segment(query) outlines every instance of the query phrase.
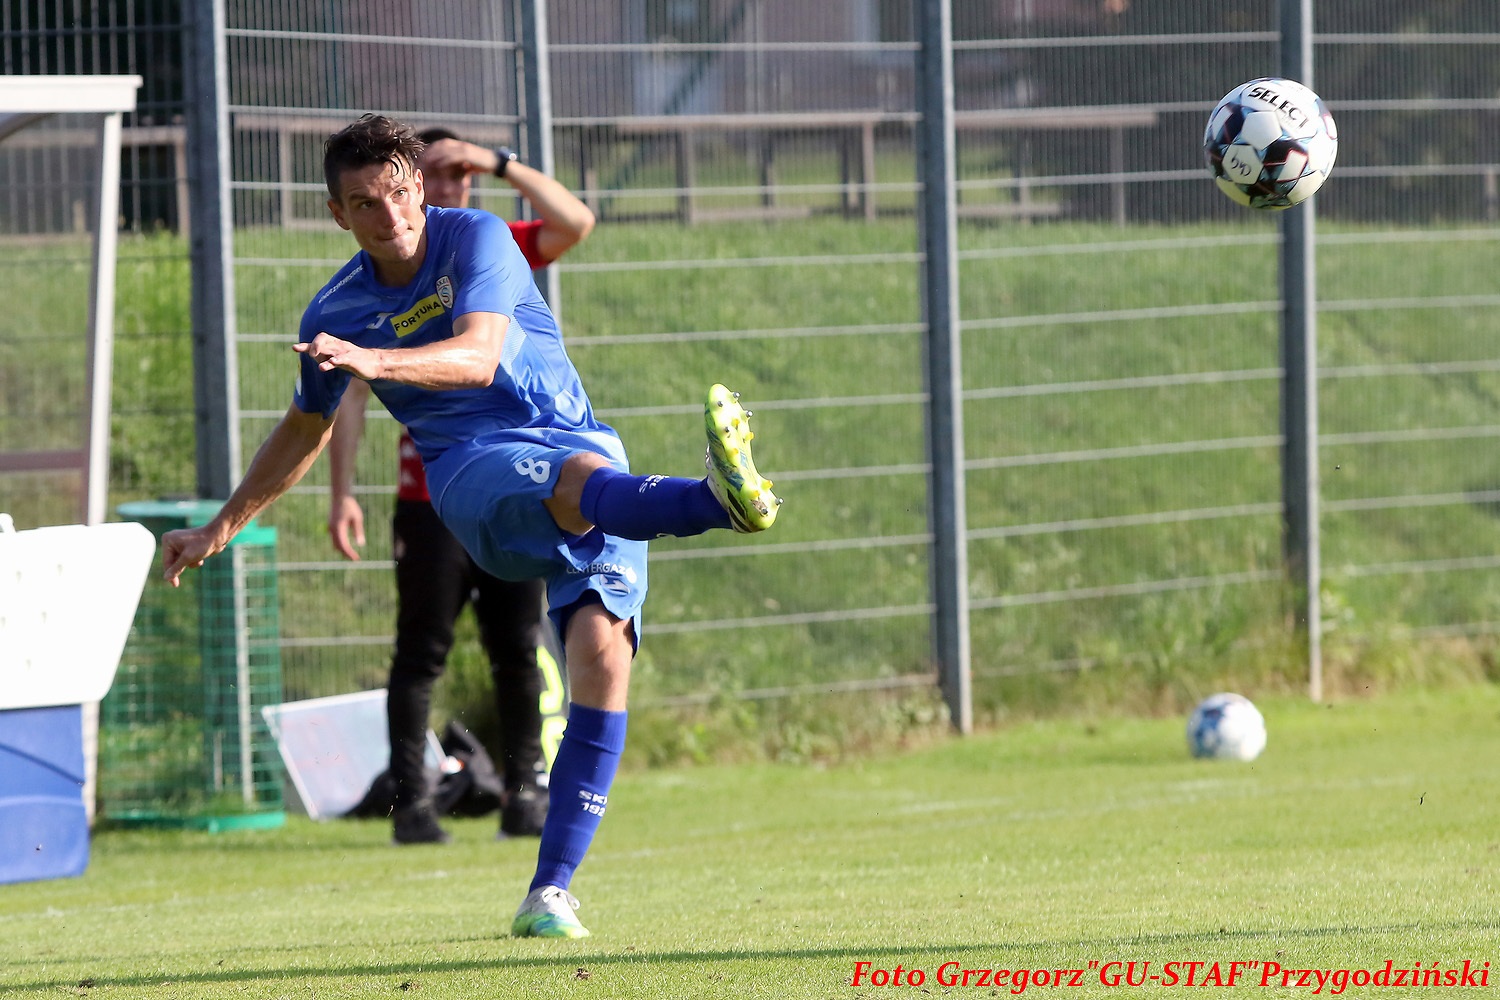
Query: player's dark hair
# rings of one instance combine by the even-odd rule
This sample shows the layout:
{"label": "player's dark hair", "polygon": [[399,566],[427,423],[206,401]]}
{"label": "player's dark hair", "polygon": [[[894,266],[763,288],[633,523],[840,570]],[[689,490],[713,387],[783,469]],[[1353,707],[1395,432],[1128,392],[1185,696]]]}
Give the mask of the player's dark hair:
{"label": "player's dark hair", "polygon": [[459,135],[450,129],[441,126],[428,128],[417,133],[417,137],[425,145],[429,145],[440,140],[447,139],[455,140],[460,139]]}
{"label": "player's dark hair", "polygon": [[330,136],[325,144],[324,166],[325,182],[332,198],[341,199],[340,180],[346,172],[381,164],[390,164],[399,172],[414,173],[417,160],[426,146],[408,125],[381,115],[366,114],[357,121]]}

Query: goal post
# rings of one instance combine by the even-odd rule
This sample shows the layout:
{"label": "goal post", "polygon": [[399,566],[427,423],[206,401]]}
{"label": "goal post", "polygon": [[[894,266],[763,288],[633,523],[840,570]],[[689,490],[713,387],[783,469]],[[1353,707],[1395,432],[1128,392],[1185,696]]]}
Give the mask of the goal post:
{"label": "goal post", "polygon": [[[113,321],[119,209],[120,144],[123,113],[134,111],[142,77],[131,75],[0,76],[0,152],[27,139],[26,144],[42,153],[76,143],[75,134],[97,119],[93,211],[88,221],[92,235],[87,322],[86,382],[80,447],[18,447],[16,442],[0,439],[0,472],[75,471],[82,480],[75,512],[63,513],[61,503],[46,508],[48,524],[80,519],[87,524],[103,524],[107,506],[111,377],[114,333]],[[0,214],[0,239],[50,235],[46,222],[27,227]],[[39,124],[60,117],[78,119],[80,129],[64,128],[41,133]]]}
{"label": "goal post", "polygon": [[[0,244],[16,275],[34,256],[17,252],[31,241],[78,240],[80,229],[89,233],[89,285],[83,329],[60,331],[82,339],[83,385],[76,398],[56,402],[70,430],[38,439],[32,420],[40,424],[42,414],[0,413],[0,474],[8,479],[7,508],[26,528],[68,524],[103,525],[108,504],[110,429],[122,121],[125,113],[134,111],[142,78],[136,75],[23,75],[0,77],[0,164],[5,167],[11,200],[0,206]],[[22,311],[9,330],[0,329],[0,387],[6,398],[25,401],[42,381],[31,374],[57,362],[55,357],[33,355],[36,318]],[[98,700],[82,698],[80,711],[85,775],[84,803],[92,820],[98,731]],[[47,166],[83,164],[79,190],[91,190],[93,211],[75,212],[87,199],[47,212],[47,190],[59,201],[72,197],[72,190],[57,191]],[[40,481],[23,499],[16,478]],[[29,182],[28,164],[43,163],[39,181]],[[25,282],[6,282],[10,288],[30,287],[35,297],[45,293]],[[74,489],[59,485],[58,476],[72,476]],[[62,355],[77,351],[75,339]],[[50,353],[50,342],[42,340],[42,351]]]}

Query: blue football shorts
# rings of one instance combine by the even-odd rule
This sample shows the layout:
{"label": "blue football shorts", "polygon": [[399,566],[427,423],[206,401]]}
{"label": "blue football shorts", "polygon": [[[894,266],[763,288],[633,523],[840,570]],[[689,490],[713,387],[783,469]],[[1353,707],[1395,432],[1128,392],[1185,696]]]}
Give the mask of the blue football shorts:
{"label": "blue football shorts", "polygon": [[545,579],[550,616],[560,635],[564,635],[562,616],[591,591],[616,618],[632,620],[637,644],[641,633],[641,611],[647,590],[647,542],[610,536],[597,529],[579,537],[561,532],[542,502],[553,493],[563,462],[581,450],[601,454],[623,472],[629,467],[617,437],[544,428],[519,428],[489,434],[450,449],[427,467],[429,489],[438,515],[483,570],[506,580]]}

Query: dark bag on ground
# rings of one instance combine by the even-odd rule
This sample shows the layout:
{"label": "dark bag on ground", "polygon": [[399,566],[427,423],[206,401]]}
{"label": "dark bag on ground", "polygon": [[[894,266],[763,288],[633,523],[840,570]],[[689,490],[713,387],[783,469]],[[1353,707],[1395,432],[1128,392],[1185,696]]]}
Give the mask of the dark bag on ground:
{"label": "dark bag on ground", "polygon": [[[441,814],[468,817],[484,816],[499,809],[503,783],[487,751],[469,731],[456,721],[449,721],[439,742],[445,755],[461,765],[451,773],[438,774],[429,769],[427,773],[428,786],[434,789],[433,801],[436,811]],[[388,769],[375,776],[363,798],[343,815],[348,818],[385,818],[390,816],[394,808],[396,784]]]}
{"label": "dark bag on ground", "polygon": [[434,804],[440,814],[472,817],[483,816],[496,811],[500,808],[503,783],[487,751],[471,733],[456,721],[449,721],[440,741],[444,754],[462,765],[456,772],[442,775],[434,796]]}

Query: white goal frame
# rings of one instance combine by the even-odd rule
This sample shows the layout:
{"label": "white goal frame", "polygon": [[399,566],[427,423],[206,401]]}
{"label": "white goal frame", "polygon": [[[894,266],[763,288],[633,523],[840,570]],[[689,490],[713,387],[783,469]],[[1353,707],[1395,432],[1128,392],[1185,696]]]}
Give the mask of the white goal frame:
{"label": "white goal frame", "polygon": [[0,472],[78,469],[83,478],[83,524],[103,524],[107,507],[110,405],[114,333],[113,321],[118,230],[122,114],[134,110],[142,78],[136,75],[0,76],[0,141],[38,121],[57,114],[101,114],[99,185],[95,223],[88,321],[89,347],[87,376],[89,391],[86,443],[82,450],[23,452],[0,452]]}

